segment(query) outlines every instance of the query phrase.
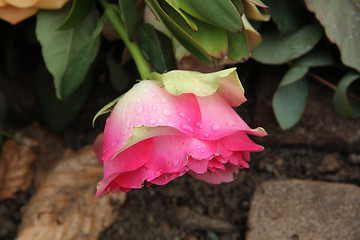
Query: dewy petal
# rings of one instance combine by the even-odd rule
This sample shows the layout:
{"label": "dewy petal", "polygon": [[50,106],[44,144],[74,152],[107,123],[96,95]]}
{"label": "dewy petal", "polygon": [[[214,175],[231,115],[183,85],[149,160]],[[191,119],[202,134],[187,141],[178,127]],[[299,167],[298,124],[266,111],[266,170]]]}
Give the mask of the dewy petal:
{"label": "dewy petal", "polygon": [[204,159],[209,158],[215,154],[217,154],[217,142],[203,141],[198,140],[194,138],[187,136],[161,136],[159,137],[154,137],[154,146],[150,157],[148,162],[143,166],[156,171],[160,171],[163,173],[173,173],[181,171],[187,164],[190,157],[197,159]]}
{"label": "dewy petal", "polygon": [[232,134],[238,131],[244,131],[248,132],[253,131],[238,115],[229,105],[218,93],[214,93],[213,95],[204,97],[197,97],[198,101],[201,111],[202,123],[202,127],[199,132],[196,138],[200,139],[213,140],[217,140],[224,137]]}
{"label": "dewy petal", "polygon": [[206,173],[202,174],[198,174],[194,172],[190,171],[189,172],[190,175],[197,179],[210,183],[214,184],[218,184],[224,182],[230,182],[234,180],[234,176],[236,175],[238,171],[238,167],[230,164],[226,164],[225,166],[225,170],[223,171],[219,170],[218,172],[214,172],[208,171]]}
{"label": "dewy petal", "polygon": [[249,165],[247,161],[244,157],[244,153],[242,152],[234,152],[232,155],[227,158],[231,164],[238,166],[240,168],[249,168]]}
{"label": "dewy petal", "polygon": [[180,70],[174,70],[166,73],[161,76],[162,81],[166,90],[171,94],[176,96],[180,95],[184,93],[192,93],[198,96],[209,96],[217,92],[232,106],[237,106],[246,101],[244,94],[244,90],[236,72],[236,68],[230,68],[221,71],[209,73],[204,74],[199,72]]}
{"label": "dewy petal", "polygon": [[187,166],[190,170],[198,174],[202,174],[208,171],[207,170],[209,160],[199,159],[195,159],[191,157],[189,157],[188,161]]}
{"label": "dewy petal", "polygon": [[234,133],[219,140],[219,141],[225,148],[230,150],[233,151],[245,151],[258,152],[263,150],[264,148],[260,145],[254,143],[248,136],[244,131],[238,131]]}
{"label": "dewy petal", "polygon": [[187,168],[186,170],[174,173],[167,174],[163,174],[156,178],[150,181],[151,184],[164,185],[171,181],[172,180],[183,175],[187,172]]}
{"label": "dewy petal", "polygon": [[103,161],[104,171],[104,178],[114,173],[119,173],[132,171],[137,169],[145,164],[149,159],[151,155],[153,148],[154,144],[154,140],[151,138],[140,142],[125,150],[121,152],[113,159],[109,161]]}
{"label": "dewy petal", "polygon": [[198,129],[195,124],[200,121],[201,117],[200,109],[195,95],[191,94],[183,94],[180,96],[174,96],[170,94],[153,81],[145,80],[139,83],[134,85],[134,87],[121,97],[113,110],[107,120],[104,132],[104,153],[103,160],[107,161],[113,158],[115,153],[125,145],[132,134],[134,127],[146,126],[150,127],[165,126],[172,127],[190,136],[197,134]]}
{"label": "dewy petal", "polygon": [[162,173],[154,171],[142,167],[134,171],[122,173],[114,173],[106,177],[99,183],[97,187],[97,191],[95,197],[100,197],[104,192],[108,193],[109,192],[117,192],[122,189],[141,188],[145,180],[150,181],[160,176]]}
{"label": "dewy petal", "polygon": [[0,7],[0,19],[2,19],[14,25],[34,15],[38,12],[38,9],[36,8],[24,8],[24,9],[11,6],[7,5],[9,6]]}

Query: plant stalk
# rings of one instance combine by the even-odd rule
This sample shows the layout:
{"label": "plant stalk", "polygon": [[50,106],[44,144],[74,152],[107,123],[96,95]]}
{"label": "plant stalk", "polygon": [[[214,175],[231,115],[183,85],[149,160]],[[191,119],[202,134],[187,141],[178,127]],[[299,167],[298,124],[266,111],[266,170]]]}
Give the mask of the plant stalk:
{"label": "plant stalk", "polygon": [[142,79],[145,79],[150,75],[151,71],[149,66],[146,60],[140,50],[138,46],[135,42],[131,42],[128,36],[124,26],[120,17],[112,6],[113,5],[109,4],[106,0],[99,0],[99,2],[103,7],[108,18],[122,39],[126,46],[129,50],[132,56]]}

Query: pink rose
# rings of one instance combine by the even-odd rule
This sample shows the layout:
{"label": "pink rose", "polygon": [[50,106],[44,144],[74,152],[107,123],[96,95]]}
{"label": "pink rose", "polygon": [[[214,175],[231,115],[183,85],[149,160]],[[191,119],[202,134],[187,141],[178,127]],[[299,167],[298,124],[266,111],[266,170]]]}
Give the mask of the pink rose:
{"label": "pink rose", "polygon": [[96,156],[101,159],[104,169],[104,179],[98,184],[96,196],[98,197],[104,193],[122,191],[126,192],[133,188],[139,188],[153,184],[163,185],[187,172],[197,179],[216,184],[223,182],[231,182],[239,168],[249,168],[248,162],[250,158],[250,152],[262,151],[263,147],[254,143],[247,134],[265,136],[266,132],[262,128],[252,129],[244,122],[231,107],[239,105],[245,101],[244,91],[236,73],[236,69],[232,68],[213,73],[204,74],[195,72],[176,70],[163,74],[156,80],[144,80],[138,83],[119,99],[107,120],[103,136],[99,136],[95,143]]}

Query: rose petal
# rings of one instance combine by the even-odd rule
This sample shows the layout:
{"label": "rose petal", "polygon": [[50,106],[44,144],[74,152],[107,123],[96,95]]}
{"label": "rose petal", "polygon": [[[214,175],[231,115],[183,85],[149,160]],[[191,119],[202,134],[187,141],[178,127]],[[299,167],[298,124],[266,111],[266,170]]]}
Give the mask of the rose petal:
{"label": "rose petal", "polygon": [[201,174],[206,172],[207,170],[209,160],[203,159],[195,159],[191,157],[189,157],[188,161],[187,166],[190,170],[198,174]]}
{"label": "rose petal", "polygon": [[104,153],[103,160],[106,161],[111,159],[116,151],[124,146],[131,135],[134,127],[147,126],[153,127],[160,126],[168,126],[173,127],[188,135],[193,135],[197,133],[196,123],[200,121],[201,117],[200,113],[200,109],[195,96],[192,94],[184,94],[176,97],[168,93],[156,83],[148,80],[144,80],[137,84],[129,91],[121,97],[107,120],[104,133]]}
{"label": "rose petal", "polygon": [[238,167],[235,166],[230,164],[226,164],[225,167],[225,171],[212,172],[208,171],[206,173],[202,174],[198,174],[194,172],[190,171],[189,172],[190,175],[197,179],[210,183],[214,184],[218,184],[224,182],[230,182],[234,180],[234,175],[236,175],[238,171]]}
{"label": "rose petal", "polygon": [[228,159],[230,163],[237,166],[241,168],[249,168],[249,164],[248,164],[247,160],[245,160],[244,156],[244,152],[234,152]]}
{"label": "rose petal", "polygon": [[218,153],[217,150],[217,142],[203,141],[198,140],[187,136],[162,136],[158,137],[154,137],[154,147],[148,162],[144,166],[150,169],[164,173],[174,173],[180,171],[185,167],[188,162],[188,158],[203,159],[209,158]]}
{"label": "rose petal", "polygon": [[145,164],[149,160],[154,144],[154,140],[151,138],[140,142],[125,150],[121,152],[113,159],[109,161],[103,161],[104,171],[104,178],[114,173],[119,173],[132,171],[137,169]]}
{"label": "rose petal", "polygon": [[247,151],[258,152],[263,150],[264,148],[260,145],[254,143],[248,136],[245,132],[241,131],[238,131],[234,133],[219,140],[219,141],[225,148],[230,150],[233,151]]}
{"label": "rose petal", "polygon": [[68,0],[37,0],[36,4],[33,6],[35,6],[42,9],[58,9],[62,8],[65,4],[66,3],[70,1]]}
{"label": "rose petal", "polygon": [[97,138],[95,140],[94,145],[93,149],[94,148],[95,155],[97,159],[99,164],[102,165],[103,165],[102,157],[103,155],[103,144],[104,134],[102,133],[103,134],[99,134]]}
{"label": "rose petal", "polygon": [[4,0],[4,2],[8,3],[8,4],[13,6],[15,7],[22,8],[26,8],[31,7],[38,1],[36,0]]}
{"label": "rose petal", "polygon": [[219,94],[216,93],[212,95],[205,97],[197,97],[200,108],[201,109],[202,125],[196,138],[201,139],[212,140],[216,140],[232,134],[237,131],[250,131],[252,130],[238,115],[230,106]]}
{"label": "rose petal", "polygon": [[171,181],[172,180],[183,175],[187,172],[187,168],[186,170],[175,173],[166,174],[162,174],[162,175],[150,181],[151,184],[164,185]]}
{"label": "rose petal", "polygon": [[0,19],[2,19],[14,25],[21,21],[22,21],[34,15],[38,12],[38,9],[36,8],[24,8],[24,9],[11,6],[7,5],[9,6],[0,7]]}
{"label": "rose petal", "polygon": [[134,188],[141,188],[145,180],[150,181],[160,176],[162,173],[154,171],[142,167],[134,171],[118,174],[119,173],[114,173],[106,177],[99,183],[97,187],[97,191],[95,197],[100,197],[106,190],[106,193],[111,192],[116,192],[120,190],[126,190]]}

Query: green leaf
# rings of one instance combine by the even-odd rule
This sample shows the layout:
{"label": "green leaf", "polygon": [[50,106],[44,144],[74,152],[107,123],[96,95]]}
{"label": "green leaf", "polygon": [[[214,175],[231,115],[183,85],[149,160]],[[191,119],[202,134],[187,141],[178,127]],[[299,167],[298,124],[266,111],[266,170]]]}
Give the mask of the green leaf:
{"label": "green leaf", "polygon": [[320,48],[316,47],[308,53],[296,60],[293,64],[302,66],[311,67],[319,67],[330,66],[335,64],[335,62],[331,54],[331,49],[325,48]]}
{"label": "green leaf", "polygon": [[287,0],[263,0],[270,8],[269,9],[272,19],[276,24],[279,30],[283,34],[287,34],[293,32],[297,30],[303,26],[306,21],[308,16],[310,15],[307,10],[304,4],[303,0],[292,0],[291,3]]}
{"label": "green leaf", "polygon": [[[350,85],[354,83],[354,81],[360,78],[360,75],[357,73],[352,73],[354,72],[350,73],[349,73],[342,78],[339,83],[336,90],[333,101],[334,103],[335,109],[338,113],[339,114],[344,117],[355,118],[360,117],[360,100],[358,99],[354,99],[353,97],[349,97],[348,98],[347,91]],[[359,87],[357,92],[358,94],[360,93],[360,89]]]}
{"label": "green leaf", "polygon": [[140,29],[140,48],[143,53],[145,57],[151,64],[154,69],[158,72],[162,73],[176,68],[176,64],[173,52],[172,45],[172,41],[165,35],[155,29],[152,25],[148,24],[143,24]]}
{"label": "green leaf", "polygon": [[336,43],[341,53],[342,62],[346,65],[360,71],[360,43],[359,39],[360,33],[360,3],[353,0],[304,0],[309,10],[315,13],[316,17],[324,27],[327,36],[331,42]]}
{"label": "green leaf", "polygon": [[318,42],[323,34],[321,27],[317,24],[313,24],[305,26],[296,32],[288,35],[282,35],[278,33],[274,32],[263,32],[263,40],[252,52],[252,58],[262,63],[269,64],[282,64],[299,57],[303,55],[312,49]]}
{"label": "green leaf", "polygon": [[134,40],[136,36],[136,26],[138,21],[137,10],[136,1],[132,0],[119,0],[120,14],[122,21],[123,22],[128,36],[130,40]]}
{"label": "green leaf", "polygon": [[79,24],[88,14],[93,4],[92,1],[86,0],[73,0],[72,8],[71,9],[65,20],[57,29],[58,30],[65,30],[73,28]]}
{"label": "green leaf", "polygon": [[170,6],[166,2],[159,0],[163,3],[160,5],[159,1],[155,0],[149,0],[153,8],[169,30],[180,43],[190,52],[197,58],[203,62],[210,65],[215,61],[212,58],[205,50],[203,46],[195,40],[193,35],[199,33],[193,31],[191,27],[189,27],[185,20]]}
{"label": "green leaf", "polygon": [[72,96],[71,96],[65,101],[59,100],[56,96],[51,74],[47,70],[44,65],[41,65],[38,70],[36,75],[35,84],[36,90],[40,103],[42,110],[43,115],[46,122],[53,131],[59,132],[65,128],[69,124],[73,121],[76,116],[85,102],[90,92],[91,86],[91,81],[90,77],[87,78]]}
{"label": "green leaf", "polygon": [[175,9],[180,9],[190,15],[202,21],[234,33],[241,31],[243,27],[243,24],[241,19],[241,15],[231,0],[220,0],[222,1],[214,0],[204,0],[200,1],[188,0],[165,0],[172,6],[177,8]]}
{"label": "green leaf", "polygon": [[114,107],[114,106],[118,101],[121,97],[122,95],[118,97],[106,105],[101,109],[98,111],[94,117],[92,123],[94,127],[95,122],[98,116],[99,117],[101,115],[105,114],[109,112],[111,112]]}
{"label": "green leaf", "polygon": [[107,55],[106,59],[107,61],[107,68],[108,66],[110,80],[113,87],[117,92],[123,92],[127,87],[129,83],[130,78],[129,74],[122,66],[118,61],[110,55]]}
{"label": "green leaf", "polygon": [[241,31],[243,32],[235,33],[228,33],[229,41],[229,48],[228,57],[236,61],[243,61],[247,60],[250,56],[250,51],[245,31]]}
{"label": "green leaf", "polygon": [[[97,33],[102,32],[98,24],[97,30],[98,14],[94,6],[83,21],[74,28],[68,30],[56,31],[57,26],[64,20],[69,11],[69,7],[66,7],[58,11],[40,11],[37,16],[36,33],[38,39],[42,47],[42,51],[45,63],[48,69],[53,76],[56,90],[56,94],[58,98],[63,99],[69,97],[84,80],[93,59],[96,54],[99,45]],[[76,78],[72,77],[76,74]],[[71,79],[67,79],[70,75]]]}
{"label": "green leaf", "polygon": [[287,85],[291,84],[303,78],[307,73],[309,69],[310,68],[303,66],[299,66],[295,65],[292,67],[287,71],[279,85],[279,87],[283,87]]}
{"label": "green leaf", "polygon": [[307,102],[308,90],[308,82],[304,79],[299,80],[293,83],[280,88],[276,91],[272,101],[274,110],[275,116],[279,124],[282,129],[288,129],[294,126],[300,119],[303,114]]}
{"label": "green leaf", "polygon": [[93,33],[88,42],[76,55],[69,63],[68,67],[64,73],[62,80],[62,89],[63,99],[66,99],[73,94],[76,90],[82,83],[84,81],[87,74],[98,52],[100,44],[100,35],[103,28],[104,23],[105,19],[105,15],[103,15],[98,22],[96,28]]}

